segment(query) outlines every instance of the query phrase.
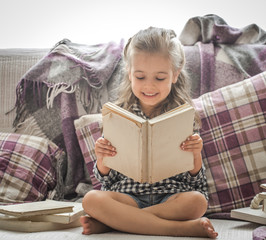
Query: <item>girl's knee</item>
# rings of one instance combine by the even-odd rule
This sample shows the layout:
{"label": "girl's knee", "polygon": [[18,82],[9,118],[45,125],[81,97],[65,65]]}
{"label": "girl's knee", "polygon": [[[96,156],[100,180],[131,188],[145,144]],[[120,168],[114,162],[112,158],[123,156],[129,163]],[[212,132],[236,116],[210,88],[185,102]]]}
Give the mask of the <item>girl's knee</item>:
{"label": "girl's knee", "polygon": [[191,193],[191,201],[189,201],[192,209],[194,210],[193,218],[198,218],[204,215],[207,209],[208,205],[208,203],[204,195],[199,192],[195,191],[194,191],[192,192]]}
{"label": "girl's knee", "polygon": [[89,213],[92,207],[93,208],[94,208],[101,204],[103,197],[102,191],[96,190],[92,190],[85,194],[85,195],[82,201],[82,206],[86,213]]}
{"label": "girl's knee", "polygon": [[177,201],[180,200],[187,206],[187,210],[186,211],[189,217],[189,219],[194,219],[202,217],[205,213],[207,209],[208,203],[204,195],[197,191],[193,191],[189,192],[180,193],[183,194],[179,196],[181,197],[180,199],[176,198]]}

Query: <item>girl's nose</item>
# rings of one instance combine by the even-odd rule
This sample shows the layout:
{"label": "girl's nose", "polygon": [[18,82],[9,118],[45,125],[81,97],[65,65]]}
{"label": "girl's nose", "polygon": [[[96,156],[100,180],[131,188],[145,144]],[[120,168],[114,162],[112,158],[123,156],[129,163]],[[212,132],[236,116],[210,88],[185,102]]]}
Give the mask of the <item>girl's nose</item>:
{"label": "girl's nose", "polygon": [[154,84],[154,80],[151,78],[146,78],[146,79],[144,83],[145,86],[153,86]]}

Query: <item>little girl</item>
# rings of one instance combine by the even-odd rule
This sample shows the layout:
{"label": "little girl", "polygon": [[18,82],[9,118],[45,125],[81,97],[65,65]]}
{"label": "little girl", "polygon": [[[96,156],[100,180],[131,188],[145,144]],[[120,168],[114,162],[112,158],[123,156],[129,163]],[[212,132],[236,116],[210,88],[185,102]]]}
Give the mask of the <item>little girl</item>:
{"label": "little girl", "polygon": [[[93,190],[87,193],[83,200],[83,207],[88,216],[80,218],[83,228],[83,234],[100,233],[115,230],[138,234],[174,236],[192,236],[216,238],[218,236],[209,220],[203,216],[207,208],[207,185],[201,154],[203,143],[199,135],[195,133],[186,139],[180,146],[182,150],[192,152],[194,157],[194,169],[188,172],[182,173],[152,184],[135,182],[122,174],[103,165],[103,158],[107,156],[113,156],[117,153],[115,147],[106,139],[102,137],[97,140],[95,146],[95,152],[97,159],[94,169],[95,174],[102,184],[102,191]],[[122,107],[146,119],[150,119],[186,102],[192,104],[189,94],[189,90],[186,75],[183,67],[185,62],[184,54],[181,44],[177,39],[174,31],[151,27],[136,33],[128,42],[124,50],[125,78],[117,104]],[[199,118],[194,118],[196,124]]]}

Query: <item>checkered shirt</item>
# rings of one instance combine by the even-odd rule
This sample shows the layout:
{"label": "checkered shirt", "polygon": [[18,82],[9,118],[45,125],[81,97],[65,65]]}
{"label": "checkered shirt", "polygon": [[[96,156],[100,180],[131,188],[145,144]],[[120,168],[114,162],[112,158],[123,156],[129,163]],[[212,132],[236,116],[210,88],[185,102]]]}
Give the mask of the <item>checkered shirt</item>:
{"label": "checkered shirt", "polygon": [[[163,194],[184,192],[191,191],[200,191],[208,200],[207,184],[204,165],[200,170],[196,176],[191,176],[189,172],[185,172],[171,177],[152,184],[135,182],[133,179],[129,178],[122,174],[112,169],[110,171],[108,175],[102,176],[97,168],[96,163],[93,170],[96,177],[102,184],[102,190],[107,191],[114,191],[124,193],[145,195],[143,194]],[[132,112],[141,117],[145,119],[148,119],[143,112],[142,112],[138,103],[132,104]]]}

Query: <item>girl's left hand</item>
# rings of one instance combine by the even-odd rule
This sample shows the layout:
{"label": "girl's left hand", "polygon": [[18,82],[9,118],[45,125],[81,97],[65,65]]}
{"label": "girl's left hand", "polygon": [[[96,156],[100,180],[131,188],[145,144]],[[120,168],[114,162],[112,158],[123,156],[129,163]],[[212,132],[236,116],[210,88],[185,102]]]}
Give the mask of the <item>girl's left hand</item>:
{"label": "girl's left hand", "polygon": [[193,152],[194,157],[195,157],[200,154],[201,154],[202,146],[203,148],[203,143],[202,139],[198,134],[194,134],[194,135],[189,136],[180,146],[182,150],[187,151]]}
{"label": "girl's left hand", "polygon": [[189,136],[180,146],[182,150],[192,152],[194,157],[194,169],[190,171],[190,174],[194,176],[195,175],[199,172],[202,166],[202,161],[201,152],[203,145],[203,141],[201,137],[197,134],[192,134],[194,135]]}

